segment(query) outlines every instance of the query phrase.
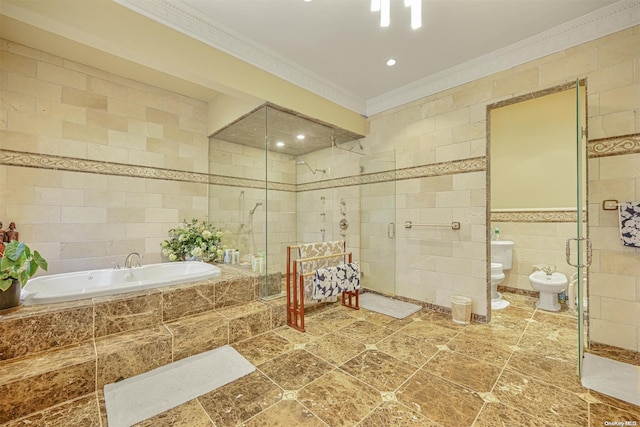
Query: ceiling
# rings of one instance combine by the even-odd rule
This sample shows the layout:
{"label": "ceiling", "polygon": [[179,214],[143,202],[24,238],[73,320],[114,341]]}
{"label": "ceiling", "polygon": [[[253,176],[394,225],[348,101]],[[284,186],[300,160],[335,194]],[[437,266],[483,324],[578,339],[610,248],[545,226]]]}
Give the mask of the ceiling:
{"label": "ceiling", "polygon": [[[478,78],[478,74],[489,74],[548,54],[620,29],[620,20],[611,28],[600,21],[613,15],[628,13],[625,9],[638,8],[637,0],[422,0],[423,28],[411,31],[409,10],[401,0],[391,0],[391,24],[387,29],[379,26],[380,12],[370,12],[370,0],[158,0],[151,2],[136,0],[115,0],[121,4],[213,45],[244,60],[285,78],[363,114],[370,115],[411,100],[406,98],[425,96],[425,86],[442,91],[442,84],[451,86]],[[392,57],[398,61],[394,67],[387,67],[384,62]],[[636,10],[634,20],[639,21]]]}
{"label": "ceiling", "polygon": [[[363,136],[318,120],[272,104],[266,103],[239,118],[225,127],[212,134],[211,138],[217,139],[252,147],[260,150],[265,149],[294,157],[334,146],[340,149],[348,150],[340,145],[363,137]],[[354,151],[352,147],[348,151]],[[302,139],[298,138],[300,134]]]}

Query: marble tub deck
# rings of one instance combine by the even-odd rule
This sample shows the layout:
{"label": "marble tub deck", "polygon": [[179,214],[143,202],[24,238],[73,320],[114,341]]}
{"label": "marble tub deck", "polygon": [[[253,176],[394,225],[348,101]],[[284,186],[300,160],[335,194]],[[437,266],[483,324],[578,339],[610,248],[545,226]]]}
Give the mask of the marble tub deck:
{"label": "marble tub deck", "polygon": [[[576,374],[577,354],[577,320],[566,313],[554,314],[536,310],[533,297],[509,294],[511,306],[493,314],[492,324],[457,325],[446,315],[423,309],[406,319],[398,320],[365,310],[355,311],[342,307],[331,307],[307,316],[307,332],[303,334],[284,326],[232,345],[258,368],[255,372],[241,379],[143,422],[136,426],[332,426],[381,427],[386,426],[601,426],[616,422],[640,425],[640,408],[583,388]],[[107,426],[102,392],[97,392],[3,426]]]}

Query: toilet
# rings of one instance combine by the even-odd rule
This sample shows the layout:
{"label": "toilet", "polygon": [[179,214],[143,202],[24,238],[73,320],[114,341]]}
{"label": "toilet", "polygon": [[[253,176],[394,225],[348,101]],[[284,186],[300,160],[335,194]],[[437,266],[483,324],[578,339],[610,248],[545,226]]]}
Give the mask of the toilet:
{"label": "toilet", "polygon": [[492,310],[497,310],[505,308],[511,304],[502,298],[502,295],[497,291],[498,285],[504,281],[505,277],[504,271],[512,268],[513,249],[514,243],[511,241],[491,241],[491,306]]}
{"label": "toilet", "polygon": [[554,272],[550,276],[543,271],[534,271],[529,277],[530,282],[532,287],[540,293],[536,306],[537,307],[543,310],[552,311],[559,311],[561,307],[558,301],[558,293],[565,291],[568,283],[567,277],[563,274],[558,272]]}

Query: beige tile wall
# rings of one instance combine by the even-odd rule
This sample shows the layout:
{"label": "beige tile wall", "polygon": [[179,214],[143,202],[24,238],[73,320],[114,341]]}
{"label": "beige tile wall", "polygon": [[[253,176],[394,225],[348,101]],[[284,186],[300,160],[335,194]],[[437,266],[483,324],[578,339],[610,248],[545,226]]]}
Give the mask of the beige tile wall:
{"label": "beige tile wall", "polygon": [[[590,340],[633,350],[640,351],[640,249],[623,246],[620,239],[618,211],[602,210],[602,201],[614,199],[621,201],[640,201],[640,154],[629,154],[589,159],[589,236],[594,247],[593,260],[589,275]],[[640,147],[640,134],[635,139]]]}
{"label": "beige tile wall", "polygon": [[[167,169],[207,173],[206,103],[159,89],[0,39],[0,88],[2,103],[0,107],[0,149]],[[160,262],[159,244],[167,235],[167,231],[184,218],[206,218],[208,207],[207,185],[200,183],[111,175],[108,166],[104,172],[93,169],[82,172],[1,165],[0,170],[0,221],[15,221],[22,240],[39,249],[49,262],[50,273],[108,267],[117,262],[122,263],[129,252],[138,251],[144,254],[146,263]]]}
{"label": "beige tile wall", "polygon": [[[587,78],[588,106],[588,133],[590,139],[640,132],[640,27],[637,26],[513,68],[370,117],[370,132],[363,144],[372,152],[396,149],[398,168],[403,168],[452,161],[486,155],[486,106],[502,100],[573,81],[577,78]],[[463,222],[460,234],[448,234],[448,230],[413,230],[398,234],[396,287],[398,294],[441,305],[448,305],[448,296],[455,292],[474,298],[474,313],[486,314],[486,246],[488,221],[485,217],[486,198],[483,173],[457,173],[453,171],[446,176],[398,181],[397,221],[400,225],[405,219],[431,222],[457,220]],[[561,241],[567,232],[564,224],[504,225],[506,235],[513,234],[515,240],[520,240],[516,255],[517,276],[509,281],[517,287],[525,288],[522,277],[530,263],[542,261],[563,265]],[[615,319],[604,329],[604,322],[595,322],[593,336],[602,342],[627,348],[638,349],[638,327],[631,328]],[[623,307],[627,307],[627,301],[637,301],[637,273],[629,272],[627,280],[635,282],[635,288],[626,288]],[[630,255],[617,252],[606,262],[625,263]],[[540,247],[550,245],[557,249],[542,254]],[[622,337],[615,327],[630,331]],[[631,186],[631,182],[624,182],[624,188]],[[470,181],[467,188],[460,183]]]}
{"label": "beige tile wall", "polygon": [[554,266],[556,270],[566,275],[569,280],[576,269],[566,264],[565,245],[566,239],[576,236],[576,223],[566,222],[504,222],[494,221],[490,225],[499,228],[501,240],[514,241],[513,256],[513,265],[511,271],[505,271],[505,279],[501,285],[511,288],[529,291],[534,291],[528,277],[534,270],[533,266],[538,264]]}
{"label": "beige tile wall", "polygon": [[[457,232],[445,229],[404,230],[398,226],[396,287],[399,295],[447,306],[451,293],[467,295],[474,299],[474,312],[483,316],[487,312],[486,277],[487,231],[485,173],[457,169],[455,161],[486,156],[486,106],[495,102],[586,77],[588,88],[589,139],[640,132],[640,26],[628,29],[425,98],[370,118],[370,133],[363,142],[369,155],[395,149],[397,169],[449,162],[454,166],[439,176],[423,176],[397,181],[396,219],[400,225],[404,220],[439,221],[460,220],[463,228]],[[0,148],[203,172],[207,172],[204,104],[26,48],[2,41],[2,52],[0,124],[3,138]],[[98,255],[130,243],[153,249],[176,219],[207,211],[206,186],[147,179],[112,178],[97,174],[34,170],[25,181],[35,180],[36,186],[17,179],[27,169],[0,165],[3,201],[0,211],[6,223],[17,213],[31,219],[22,223],[23,239],[44,244],[46,255],[54,260],[54,269],[72,269],[70,263],[60,256],[69,242],[69,254],[78,254],[78,243]],[[638,349],[638,327],[609,316],[591,331],[605,343]],[[138,200],[142,192],[152,206],[129,212],[137,218],[132,222],[118,222],[128,217],[126,211],[114,210],[118,200]],[[601,251],[599,263],[627,265],[630,255],[617,251]],[[633,293],[630,285],[622,286],[617,303],[625,310],[638,294],[638,282]],[[313,158],[320,169],[332,159],[328,152]],[[92,257],[68,258],[81,265],[109,258]],[[297,240],[318,226],[310,220],[309,231],[297,230]],[[624,269],[625,283],[638,275]],[[141,237],[143,227],[149,227],[153,237]],[[255,171],[248,167],[242,175],[251,179]],[[600,305],[609,304],[612,299],[600,298]],[[342,197],[336,188],[333,204]],[[35,234],[35,223],[46,229]],[[59,200],[50,205],[41,200]],[[320,190],[309,198],[319,198]],[[347,168],[338,170],[348,176]]]}

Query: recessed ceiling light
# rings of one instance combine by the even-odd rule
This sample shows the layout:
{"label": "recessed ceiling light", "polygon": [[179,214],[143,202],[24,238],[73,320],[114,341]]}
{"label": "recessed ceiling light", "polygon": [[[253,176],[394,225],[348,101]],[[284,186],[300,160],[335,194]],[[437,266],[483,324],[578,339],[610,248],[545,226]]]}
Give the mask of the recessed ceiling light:
{"label": "recessed ceiling light", "polygon": [[296,138],[299,140],[303,140],[305,137],[306,136],[302,134],[298,134]]}
{"label": "recessed ceiling light", "polygon": [[397,61],[393,58],[391,58],[387,60],[386,65],[390,67],[395,65]]}
{"label": "recessed ceiling light", "polygon": [[284,147],[285,145],[285,143],[281,141],[277,141],[279,142],[276,142],[276,146],[279,147]]}

